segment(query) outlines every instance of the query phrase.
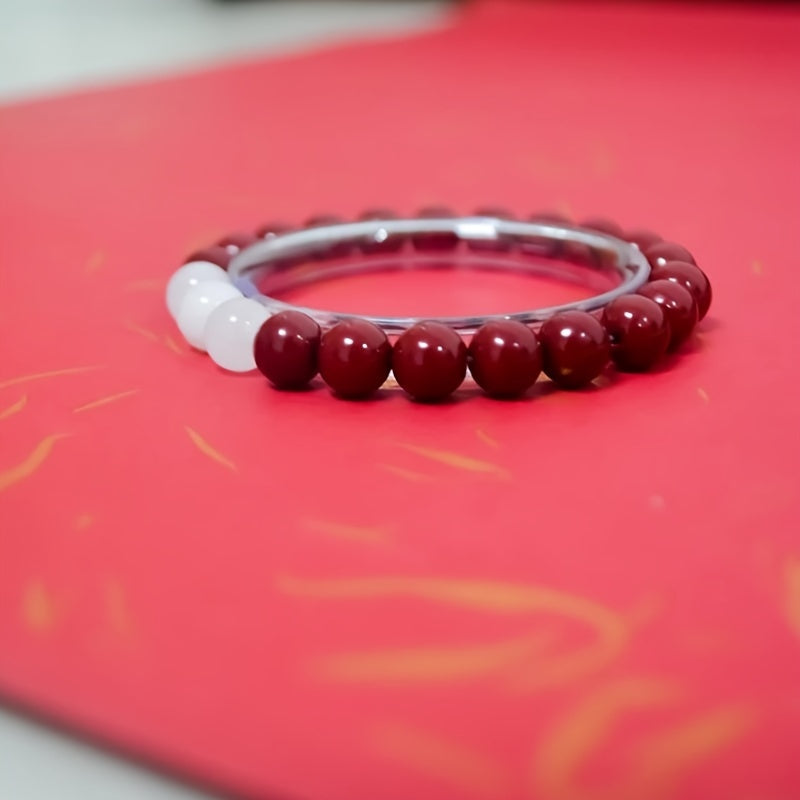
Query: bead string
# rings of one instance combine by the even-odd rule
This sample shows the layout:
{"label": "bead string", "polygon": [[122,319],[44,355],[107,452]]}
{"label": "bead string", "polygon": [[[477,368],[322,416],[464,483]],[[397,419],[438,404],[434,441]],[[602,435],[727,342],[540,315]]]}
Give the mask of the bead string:
{"label": "bead string", "polygon": [[[253,234],[237,232],[202,250],[192,253],[167,283],[166,303],[188,343],[228,370],[238,372],[259,369],[278,389],[301,389],[319,374],[337,396],[356,399],[372,395],[391,374],[412,398],[425,401],[444,400],[462,384],[468,369],[476,383],[491,397],[517,397],[529,389],[543,371],[559,388],[576,389],[588,385],[612,363],[618,370],[645,371],[686,341],[698,320],[706,316],[711,300],[711,284],[687,249],[644,230],[625,232],[618,224],[602,219],[586,220],[577,227],[561,216],[540,214],[523,224],[496,210],[482,210],[472,217],[457,217],[443,209],[429,209],[414,219],[398,220],[386,211],[367,212],[355,224],[328,217],[312,218],[299,230],[276,224],[264,225]],[[432,257],[458,249],[468,251],[463,260],[508,256],[522,264],[529,255],[558,260],[565,271],[567,263],[617,277],[617,286],[590,298],[554,308],[504,315],[430,320],[370,317],[300,309],[260,293],[253,275],[268,273],[291,276],[299,270],[306,281],[336,273],[375,268],[375,259],[406,251]],[[473,334],[467,343],[457,331]]]}

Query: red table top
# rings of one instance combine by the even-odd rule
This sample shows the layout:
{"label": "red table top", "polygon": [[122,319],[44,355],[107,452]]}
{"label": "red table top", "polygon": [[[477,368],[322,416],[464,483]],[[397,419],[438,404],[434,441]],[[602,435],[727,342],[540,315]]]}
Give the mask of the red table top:
{"label": "red table top", "polygon": [[[11,106],[0,110],[0,342],[0,691],[12,700],[123,748],[241,795],[331,799],[790,798],[800,793],[800,597],[797,224],[800,217],[800,12],[791,7],[524,4],[490,2],[472,4],[443,30],[404,40],[354,45],[155,82]],[[469,394],[438,408],[416,405],[394,392],[360,405],[336,401],[323,389],[293,396],[269,390],[260,376],[227,376],[182,342],[163,305],[163,285],[185,251],[273,217],[297,222],[319,211],[351,215],[378,203],[407,212],[437,201],[464,211],[492,202],[521,215],[547,207],[650,227],[688,246],[714,280],[715,303],[686,352],[650,375],[619,377],[595,392],[538,392],[521,403],[499,403]],[[369,306],[377,289],[391,290],[395,307],[498,306],[531,286],[402,277],[331,284],[306,296]]]}

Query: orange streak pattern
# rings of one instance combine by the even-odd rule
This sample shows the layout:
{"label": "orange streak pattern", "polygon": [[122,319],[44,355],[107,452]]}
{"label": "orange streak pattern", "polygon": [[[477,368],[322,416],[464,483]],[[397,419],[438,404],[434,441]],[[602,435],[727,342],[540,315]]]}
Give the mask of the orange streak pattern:
{"label": "orange streak pattern", "polygon": [[6,388],[12,386],[33,381],[73,374],[83,373],[103,368],[101,365],[87,366],[68,368],[24,375],[0,381],[0,389]]}
{"label": "orange streak pattern", "polygon": [[184,427],[190,439],[200,452],[216,462],[233,471],[237,470],[236,465],[214,448],[197,432],[188,426]]}
{"label": "orange streak pattern", "polygon": [[560,720],[542,743],[535,757],[533,773],[536,796],[551,800],[585,800],[589,797],[606,798],[606,793],[588,793],[580,783],[578,774],[582,765],[603,743],[611,734],[620,716],[627,711],[650,708],[674,701],[679,693],[673,684],[651,679],[630,678],[609,684],[583,698],[580,703]]}
{"label": "orange streak pattern", "polygon": [[484,645],[454,647],[434,647],[404,648],[337,654],[323,658],[319,665],[321,674],[326,677],[348,682],[366,682],[395,683],[468,680],[505,670],[510,667],[520,667],[543,649],[552,638],[548,633],[539,633],[528,636]]}
{"label": "orange streak pattern", "polygon": [[415,454],[450,467],[468,472],[489,474],[502,479],[507,479],[512,476],[507,469],[491,462],[470,457],[459,453],[399,442],[399,446]]}
{"label": "orange streak pattern", "polygon": [[551,613],[579,621],[595,631],[595,640],[587,646],[540,660],[515,675],[511,683],[517,690],[532,691],[572,681],[605,666],[619,656],[630,638],[627,624],[621,617],[608,609],[585,598],[544,587],[490,581],[394,576],[382,576],[350,579],[316,580],[284,576],[277,579],[278,588],[287,594],[316,598],[341,599],[350,598],[373,599],[383,597],[405,597],[436,602],[482,612],[505,614]]}
{"label": "orange streak pattern", "polygon": [[151,341],[158,342],[159,338],[158,334],[131,321],[126,322],[126,327],[130,330],[150,340]]}
{"label": "orange streak pattern", "polygon": [[503,800],[511,794],[510,777],[502,766],[489,756],[448,738],[404,725],[393,724],[383,726],[373,731],[370,740],[370,746],[382,756],[430,778],[437,783],[455,790],[466,798],[483,798],[487,800]]}
{"label": "orange streak pattern", "polygon": [[784,566],[784,600],[787,619],[791,627],[796,634],[800,637],[800,559],[794,558],[788,558]]}
{"label": "orange streak pattern", "polygon": [[92,254],[84,265],[84,269],[87,274],[93,273],[99,270],[104,265],[106,258],[104,251],[97,251]]}
{"label": "orange streak pattern", "polygon": [[37,633],[43,633],[49,631],[55,626],[57,614],[52,596],[40,580],[33,580],[26,587],[24,591],[22,605],[23,620],[28,628]]}
{"label": "orange streak pattern", "polygon": [[5,419],[23,410],[27,403],[27,395],[23,395],[18,401],[0,412],[0,420]]}
{"label": "orange streak pattern", "polygon": [[499,448],[499,442],[487,434],[484,430],[480,429],[476,429],[475,433],[478,439],[489,446],[495,448]]}
{"label": "orange streak pattern", "polygon": [[300,523],[304,528],[312,532],[350,540],[373,544],[382,544],[387,542],[391,539],[388,530],[382,527],[374,526],[365,526],[315,519],[305,519]]}
{"label": "orange streak pattern", "polygon": [[753,726],[756,716],[752,707],[740,704],[726,706],[707,712],[665,731],[656,734],[645,740],[630,779],[627,797],[633,800],[644,798],[655,800],[665,800],[676,796],[680,783],[691,770],[742,738]]}
{"label": "orange streak pattern", "polygon": [[79,413],[106,405],[134,394],[138,392],[138,389],[131,389],[112,395],[100,398],[77,407],[73,409],[73,413]]}
{"label": "orange streak pattern", "polygon": [[49,455],[56,441],[67,436],[67,434],[54,434],[46,437],[38,443],[32,452],[26,457],[24,461],[0,473],[0,491],[5,490],[24,479],[29,477],[42,465]]}
{"label": "orange streak pattern", "polygon": [[164,341],[167,346],[170,350],[178,355],[184,355],[184,351],[171,335],[167,334],[164,337]]}
{"label": "orange streak pattern", "polygon": [[377,466],[382,469],[405,480],[416,483],[428,483],[434,480],[433,476],[407,469],[391,464],[380,463]]}

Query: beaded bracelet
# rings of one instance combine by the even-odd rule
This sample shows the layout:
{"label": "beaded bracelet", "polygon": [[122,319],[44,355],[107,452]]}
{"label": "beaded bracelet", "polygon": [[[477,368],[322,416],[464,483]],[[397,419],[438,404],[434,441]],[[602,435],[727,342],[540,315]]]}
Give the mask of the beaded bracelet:
{"label": "beaded bracelet", "polygon": [[[626,232],[608,220],[588,220],[577,226],[556,215],[538,215],[523,223],[500,211],[485,210],[468,217],[457,217],[442,209],[431,209],[414,218],[399,219],[384,211],[369,212],[354,223],[318,216],[296,231],[282,225],[265,225],[254,234],[231,234],[212,247],[193,253],[168,281],[166,304],[187,342],[226,370],[241,372],[259,369],[277,389],[303,389],[318,373],[338,397],[367,398],[385,383],[391,372],[399,385],[416,401],[444,400],[462,384],[467,372],[490,397],[518,397],[534,384],[542,371],[560,388],[581,389],[601,374],[610,362],[623,371],[645,371],[684,342],[711,305],[711,285],[689,251],[646,230]],[[511,313],[429,319],[356,315],[295,306],[273,296],[290,286],[367,271],[453,263],[480,268],[524,271],[554,276],[602,290],[591,297],[557,306]]]}

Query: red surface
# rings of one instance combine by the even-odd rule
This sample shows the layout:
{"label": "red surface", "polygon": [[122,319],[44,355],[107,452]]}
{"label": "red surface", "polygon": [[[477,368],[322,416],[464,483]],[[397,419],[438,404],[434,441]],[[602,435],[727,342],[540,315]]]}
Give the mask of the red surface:
{"label": "red surface", "polygon": [[[450,28],[416,39],[353,46],[166,81],[20,105],[0,111],[2,293],[0,307],[0,687],[3,693],[79,728],[241,793],[349,800],[353,798],[791,798],[800,793],[800,543],[798,534],[797,247],[800,175],[800,13],[792,7],[485,4],[474,5]],[[294,395],[270,391],[259,376],[227,376],[183,345],[163,306],[163,283],[186,252],[269,218],[299,220],[326,210],[349,216],[377,203],[408,211],[440,201],[462,210],[497,202],[522,215],[547,206],[649,227],[688,246],[714,281],[715,304],[686,353],[649,376],[626,376],[585,394],[541,391],[530,401],[499,403],[473,396],[438,408],[414,405],[396,393],[367,404],[339,403],[323,390]],[[447,304],[452,280],[398,277],[390,284],[398,303]],[[459,282],[452,305],[500,304],[520,295],[521,284],[495,295],[483,279]],[[325,289],[361,298],[369,282]]]}

